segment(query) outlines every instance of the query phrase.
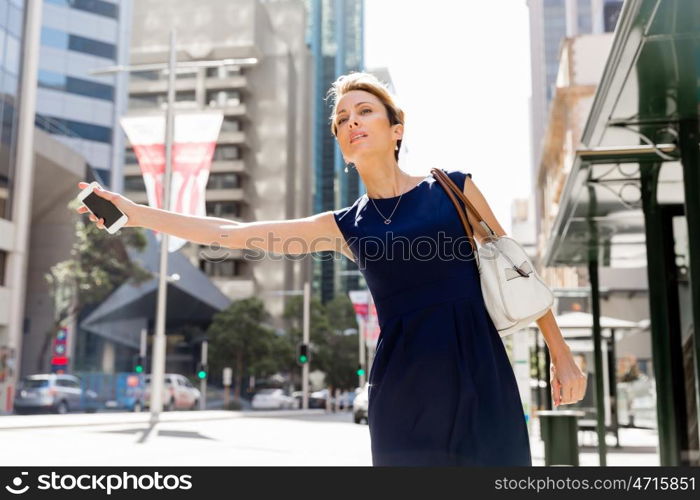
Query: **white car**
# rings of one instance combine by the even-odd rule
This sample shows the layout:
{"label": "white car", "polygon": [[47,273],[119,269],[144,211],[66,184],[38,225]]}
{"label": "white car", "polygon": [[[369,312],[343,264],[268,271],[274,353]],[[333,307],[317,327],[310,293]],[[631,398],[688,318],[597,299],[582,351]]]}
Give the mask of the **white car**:
{"label": "white car", "polygon": [[286,394],[282,389],[276,388],[260,389],[253,397],[252,400],[251,405],[253,409],[298,409],[298,399]]}
{"label": "white car", "polygon": [[365,383],[364,387],[356,389],[356,395],[353,401],[353,418],[355,423],[360,424],[364,420],[368,422],[368,392],[369,384]]}
{"label": "white car", "polygon": [[[178,374],[170,374],[166,373],[163,391],[163,410],[168,411],[179,409],[197,410],[199,406],[199,401],[201,397],[201,393],[185,376]],[[150,375],[146,375],[144,378],[145,385],[144,396],[142,403],[142,407],[148,407],[150,402]]]}

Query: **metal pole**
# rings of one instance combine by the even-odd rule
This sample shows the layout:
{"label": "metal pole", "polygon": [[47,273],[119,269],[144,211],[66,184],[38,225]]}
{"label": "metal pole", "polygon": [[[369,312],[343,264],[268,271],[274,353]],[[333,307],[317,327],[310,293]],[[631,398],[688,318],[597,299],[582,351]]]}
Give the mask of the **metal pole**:
{"label": "metal pole", "polygon": [[640,168],[642,195],[642,203],[645,220],[645,227],[647,262],[647,278],[649,286],[649,305],[652,358],[656,388],[656,410],[660,466],[680,466],[681,443],[679,437],[682,432],[678,425],[681,411],[685,413],[685,407],[680,406],[674,397],[678,389],[674,388],[674,362],[672,340],[674,335],[671,325],[678,322],[677,295],[677,285],[673,268],[673,241],[667,241],[673,237],[672,227],[668,228],[668,221],[664,219],[662,207],[657,203],[657,193],[658,179],[660,169],[658,165],[641,163]]}
{"label": "metal pole", "polygon": [[603,368],[603,364],[601,344],[602,335],[600,324],[600,309],[598,287],[598,264],[597,260],[589,260],[588,266],[589,272],[589,280],[591,284],[591,304],[593,325],[592,326],[594,354],[595,377],[596,413],[598,444],[599,466],[603,467],[607,465],[607,444],[605,439],[606,435],[605,408],[604,383],[603,379],[605,375]]}
{"label": "metal pole", "polygon": [[[207,377],[201,378],[200,387],[201,396],[200,399],[200,410],[205,410],[206,406]],[[201,360],[202,366],[207,366],[208,350],[208,340],[203,340],[201,347]]]}
{"label": "metal pole", "polygon": [[700,419],[700,228],[700,199],[697,195],[700,184],[700,151],[698,145],[700,141],[700,125],[696,117],[695,119],[681,120],[679,126],[679,138],[681,149],[681,158],[683,169],[684,197],[684,207],[687,226],[688,245],[689,283],[691,294],[691,313],[694,325],[693,336],[695,351],[694,359],[695,381],[696,419]]}
{"label": "metal pole", "polygon": [[[168,234],[161,231],[160,258],[156,320],[156,328],[154,341],[151,386],[151,424],[157,423],[162,407],[162,401],[165,366],[165,331],[166,309],[167,279]],[[172,160],[172,147],[174,132],[174,117],[176,52],[175,48],[176,40],[175,30],[172,28],[170,35],[170,49],[168,87],[168,99],[166,113],[165,142],[165,172],[163,184],[163,208],[166,210],[170,209],[170,191]]]}
{"label": "metal pole", "polygon": [[[366,373],[366,351],[365,336],[366,324],[360,324],[358,330],[359,342],[359,364],[361,369]],[[365,383],[365,373],[359,375],[359,387],[363,387]],[[361,323],[365,323],[363,320]]]}
{"label": "metal pole", "polygon": [[[309,330],[310,322],[310,282],[306,281],[304,284],[304,299],[303,322],[303,343],[307,345],[309,344],[309,340],[310,334]],[[309,370],[309,362],[303,364],[302,369],[302,407],[304,410],[308,409]]]}
{"label": "metal pole", "polygon": [[588,263],[588,272],[589,278],[592,321],[592,332],[595,376],[596,426],[598,441],[599,466],[603,467],[607,465],[606,420],[604,381],[605,373],[603,369],[602,348],[602,336],[600,320],[599,259],[599,250],[602,238],[599,237],[598,228],[593,221],[597,207],[596,191],[595,186],[589,184],[588,189],[589,203],[588,214],[589,238]]}
{"label": "metal pole", "polygon": [[144,328],[141,330],[140,343],[140,347],[139,352],[140,356],[142,356],[145,363],[146,352],[147,350],[147,330],[148,329]]}
{"label": "metal pole", "polygon": [[609,358],[608,366],[609,366],[610,393],[611,409],[611,424],[615,432],[616,448],[620,448],[619,439],[619,423],[618,406],[617,383],[617,372],[616,351],[615,347],[616,341],[616,331],[613,327],[610,331],[610,339],[609,343],[610,347],[608,352]]}

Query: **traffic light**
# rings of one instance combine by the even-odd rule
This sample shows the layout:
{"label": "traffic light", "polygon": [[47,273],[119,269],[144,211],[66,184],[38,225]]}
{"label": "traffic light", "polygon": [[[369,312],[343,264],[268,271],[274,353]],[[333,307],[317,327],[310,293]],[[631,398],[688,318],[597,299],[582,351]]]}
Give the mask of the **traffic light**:
{"label": "traffic light", "polygon": [[308,344],[300,343],[297,350],[297,363],[301,365],[307,364],[310,361],[309,348]]}
{"label": "traffic light", "polygon": [[207,378],[208,372],[208,366],[204,364],[200,363],[199,362],[197,367],[196,374],[198,378],[198,379],[203,380]]}
{"label": "traffic light", "polygon": [[144,356],[138,355],[137,354],[134,358],[134,372],[139,373],[139,374],[144,372],[145,367],[145,363]]}
{"label": "traffic light", "polygon": [[358,370],[357,368],[356,374],[359,376],[363,376],[365,375],[365,371],[362,365],[358,365]]}

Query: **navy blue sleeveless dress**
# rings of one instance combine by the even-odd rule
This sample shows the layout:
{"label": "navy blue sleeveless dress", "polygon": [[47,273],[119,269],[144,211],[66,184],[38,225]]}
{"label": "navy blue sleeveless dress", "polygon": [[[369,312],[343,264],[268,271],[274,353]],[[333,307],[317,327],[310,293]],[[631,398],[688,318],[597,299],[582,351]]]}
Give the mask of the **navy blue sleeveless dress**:
{"label": "navy blue sleeveless dress", "polygon": [[[337,223],[368,285],[377,309],[380,331],[374,359],[369,375],[369,400],[368,415],[373,466],[532,466],[527,426],[515,377],[504,346],[483,302],[477,264],[454,205],[442,187],[431,175],[404,194],[388,225],[378,211],[388,218],[400,197],[370,200],[365,193],[352,206],[333,211]],[[459,187],[463,188],[467,173],[444,170]]]}

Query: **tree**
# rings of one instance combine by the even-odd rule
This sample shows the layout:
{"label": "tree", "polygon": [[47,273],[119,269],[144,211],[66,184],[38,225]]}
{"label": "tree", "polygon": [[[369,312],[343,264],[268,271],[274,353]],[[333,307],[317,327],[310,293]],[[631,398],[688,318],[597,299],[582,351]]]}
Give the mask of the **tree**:
{"label": "tree", "polygon": [[[351,389],[357,386],[358,346],[358,326],[352,302],[346,294],[339,294],[326,303],[326,313],[328,322],[331,326],[321,346],[318,358],[319,367],[326,373],[326,380],[329,386],[345,389]],[[354,329],[355,333],[346,336],[346,330]]]}
{"label": "tree", "polygon": [[[74,320],[83,307],[102,301],[116,288],[128,281],[138,284],[151,279],[153,275],[128,257],[127,248],[132,248],[139,251],[146,247],[147,241],[143,230],[139,228],[124,228],[114,235],[99,229],[91,222],[86,223],[87,216],[77,218],[74,229],[75,238],[69,259],[56,263],[45,276],[54,305],[54,323],[51,329],[47,331],[37,361],[39,371],[43,368],[42,364],[54,335],[59,328]],[[68,205],[69,210],[74,211],[80,203],[73,200]]]}
{"label": "tree", "polygon": [[[284,337],[289,348],[289,355],[284,358],[284,370],[293,375],[291,380],[301,382],[298,366],[295,358],[297,346],[303,339],[303,296],[291,296],[285,306],[283,317],[288,321],[289,327]],[[331,329],[326,310],[318,298],[312,297],[310,301],[310,318],[309,325],[310,329],[309,336],[311,355],[311,365],[319,369],[315,358],[322,344],[325,340],[327,332]]]}
{"label": "tree", "polygon": [[[312,349],[311,364],[314,369],[319,369],[326,373],[326,380],[330,388],[350,389],[356,386],[356,371],[358,363],[358,334],[344,335],[346,330],[358,328],[352,303],[346,295],[338,295],[324,306],[318,299],[312,297],[310,307],[310,333],[309,338]],[[302,296],[296,296],[289,300],[285,309],[284,317],[289,320],[292,325],[287,334],[289,343],[294,350],[302,338],[301,328],[303,301]],[[296,365],[294,358],[290,355],[288,364],[290,372],[294,373]]]}
{"label": "tree", "polygon": [[285,341],[276,334],[274,330],[264,325],[270,315],[265,309],[262,300],[256,297],[252,297],[234,302],[227,309],[215,314],[207,333],[211,350],[211,361],[212,371],[220,371],[227,366],[232,366],[235,379],[235,400],[240,399],[242,381],[244,375],[266,375],[276,372],[281,365],[280,361],[287,349]]}

